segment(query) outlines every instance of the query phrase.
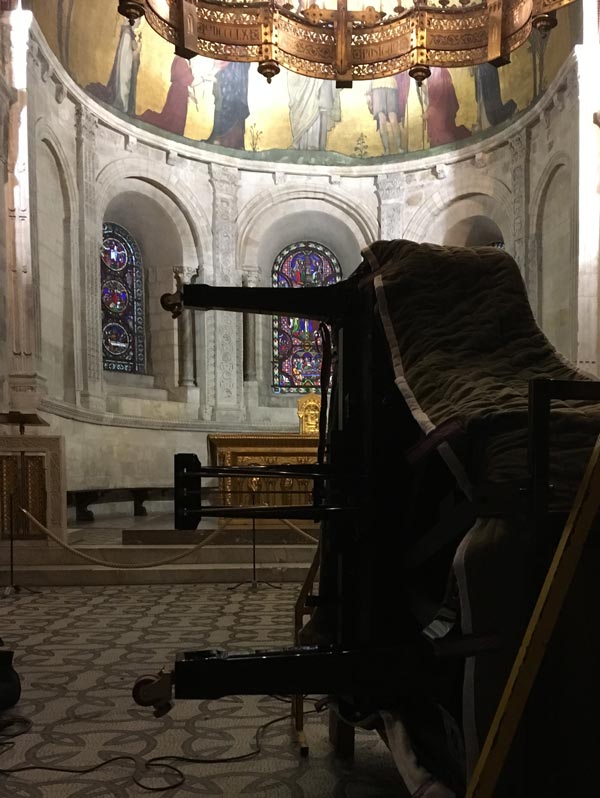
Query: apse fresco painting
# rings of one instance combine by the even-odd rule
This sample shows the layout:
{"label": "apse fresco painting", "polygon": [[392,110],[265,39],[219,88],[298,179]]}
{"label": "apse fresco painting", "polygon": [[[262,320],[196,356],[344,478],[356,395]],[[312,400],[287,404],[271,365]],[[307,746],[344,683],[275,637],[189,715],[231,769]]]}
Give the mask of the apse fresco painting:
{"label": "apse fresco painting", "polygon": [[[319,389],[322,357],[322,345],[319,321],[285,316],[273,316],[273,390],[279,393],[303,393]],[[278,288],[306,288],[332,285],[342,278],[341,267],[333,252],[321,244],[314,242],[296,242],[283,249],[275,259],[272,275],[272,286]]]}
{"label": "apse fresco painting", "polygon": [[171,136],[183,136],[201,145],[244,151],[248,156],[302,162],[316,160],[335,162],[335,157],[356,160],[381,157],[396,157],[434,147],[452,145],[507,121],[529,106],[550,82],[578,39],[580,3],[558,11],[558,26],[545,40],[535,30],[526,44],[512,54],[512,62],[498,70],[489,64],[461,69],[434,68],[420,90],[407,73],[371,81],[355,81],[351,89],[337,89],[334,82],[315,79],[283,71],[268,85],[254,64],[215,61],[197,56],[189,61],[174,54],[172,46],[154,32],[143,18],[131,26],[117,11],[117,0],[33,0],[34,14],[49,43],[74,79],[94,98],[136,122]]}

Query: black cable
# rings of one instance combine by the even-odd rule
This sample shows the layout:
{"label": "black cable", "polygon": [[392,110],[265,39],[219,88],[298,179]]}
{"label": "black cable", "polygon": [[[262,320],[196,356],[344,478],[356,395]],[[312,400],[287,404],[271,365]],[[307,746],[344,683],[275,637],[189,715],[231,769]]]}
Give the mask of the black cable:
{"label": "black cable", "polygon": [[[261,753],[260,739],[265,730],[276,723],[289,719],[290,715],[286,714],[273,719],[258,727],[255,733],[255,750],[236,756],[220,758],[197,758],[169,755],[154,757],[147,761],[128,755],[113,757],[95,765],[83,768],[66,768],[36,765],[4,769],[0,768],[0,776],[4,776],[31,771],[41,771],[76,774],[86,774],[94,772],[110,764],[120,761],[128,761],[137,766],[141,764],[147,770],[162,768],[172,772],[177,776],[177,781],[169,786],[153,787],[143,783],[134,773],[131,778],[137,786],[149,792],[163,792],[183,785],[185,781],[185,775],[176,767],[166,763],[172,761],[181,763],[200,764],[218,764],[244,761],[257,756]],[[16,719],[29,724],[27,729],[10,736],[18,736],[31,728],[31,722],[23,718]],[[307,711],[304,716],[322,712],[325,706]],[[0,744],[10,746],[9,741]]]}

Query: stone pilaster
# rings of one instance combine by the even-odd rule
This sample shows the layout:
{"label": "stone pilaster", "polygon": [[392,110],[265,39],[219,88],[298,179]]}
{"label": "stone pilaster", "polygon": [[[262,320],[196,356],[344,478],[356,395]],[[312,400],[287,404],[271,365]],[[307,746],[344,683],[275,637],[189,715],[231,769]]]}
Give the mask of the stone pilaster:
{"label": "stone pilaster", "polygon": [[100,282],[100,269],[99,265],[102,237],[102,221],[98,215],[96,196],[97,157],[96,152],[97,118],[84,107],[78,106],[76,113],[77,174],[79,189],[79,250],[81,254],[81,282],[80,289],[82,300],[81,338],[82,342],[82,376],[81,397],[82,403],[91,409],[102,410],[104,406],[102,383],[103,378],[102,361]]}
{"label": "stone pilaster", "polygon": [[179,385],[182,387],[192,387],[196,385],[194,370],[194,346],[193,323],[192,311],[182,313],[177,319],[178,331],[178,340],[180,356],[180,372]]}
{"label": "stone pilaster", "polygon": [[526,130],[522,130],[514,135],[510,140],[511,157],[511,174],[513,201],[513,244],[511,253],[523,273],[527,265],[526,255],[526,243],[528,232],[528,222],[527,171],[526,167],[528,143],[528,135]]}
{"label": "stone pilaster", "polygon": [[577,73],[568,76],[566,96],[577,98],[578,128],[576,140],[578,157],[573,159],[577,174],[578,205],[575,210],[577,237],[577,362],[580,367],[596,375],[600,374],[600,191],[600,95],[598,91],[598,78],[600,67],[600,48],[597,37],[598,31],[592,3],[583,3],[584,23],[584,44],[575,46]]}
{"label": "stone pilaster", "polygon": [[7,79],[8,53],[10,41],[8,25],[4,21],[0,21],[0,171],[1,175],[0,186],[0,407],[6,408],[8,404],[8,382],[7,377],[9,369],[7,341],[8,337],[7,315],[8,311],[7,292],[7,273],[4,265],[7,261],[7,236],[8,232],[5,194],[7,190],[9,151],[9,141],[10,107],[15,98],[15,93],[11,89]]}
{"label": "stone pilaster", "polygon": [[[218,311],[214,313],[215,349],[214,363],[215,385],[215,420],[226,420],[237,421],[243,418],[243,390],[242,375],[243,363],[242,340],[242,314]],[[239,274],[236,264],[237,231],[236,227],[239,178],[237,169],[212,164],[210,168],[211,182],[213,193],[213,265],[216,285],[240,285]]]}
{"label": "stone pilaster", "polygon": [[[7,299],[8,341],[11,352],[10,357],[8,382],[10,406],[18,409],[33,410],[38,407],[45,390],[45,381],[39,372],[39,358],[41,343],[39,292],[39,277],[33,263],[31,241],[30,176],[30,160],[28,130],[27,53],[25,45],[28,33],[26,25],[10,29],[10,59],[6,73],[12,83],[11,90],[14,100],[8,113],[6,183],[6,252],[7,280],[6,291]],[[3,35],[3,51],[7,43]]]}
{"label": "stone pilaster", "polygon": [[402,238],[404,233],[404,223],[403,212],[405,193],[405,177],[403,173],[388,175],[379,175],[376,179],[376,188],[379,201],[379,212],[380,238],[388,240]]}

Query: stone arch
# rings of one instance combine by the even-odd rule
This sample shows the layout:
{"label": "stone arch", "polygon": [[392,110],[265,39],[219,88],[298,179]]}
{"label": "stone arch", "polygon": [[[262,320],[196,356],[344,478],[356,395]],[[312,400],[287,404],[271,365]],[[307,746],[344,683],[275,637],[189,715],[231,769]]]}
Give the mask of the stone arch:
{"label": "stone arch", "polygon": [[535,305],[540,325],[550,340],[565,357],[574,361],[577,356],[577,302],[578,280],[576,251],[577,241],[576,197],[572,161],[566,153],[557,151],[547,163],[537,183],[531,205],[534,230],[531,246],[531,274],[535,289]]}
{"label": "stone arch", "polygon": [[443,244],[451,246],[464,246],[468,247],[483,246],[504,242],[504,233],[494,221],[487,216],[479,214],[464,216],[445,230]]}
{"label": "stone arch", "polygon": [[[173,291],[173,268],[182,272],[184,282],[195,280],[210,282],[212,275],[212,232],[206,214],[197,197],[181,179],[174,167],[153,163],[137,157],[115,160],[102,169],[98,176],[97,187],[97,204],[100,224],[109,209],[128,193],[133,192],[145,203],[153,203],[156,211],[170,228],[170,235],[156,247],[152,247],[152,258],[158,258],[161,251],[165,254],[162,260],[166,267],[146,260],[151,276],[148,287],[149,307],[148,315],[149,345],[148,349],[152,367],[153,387],[168,391],[171,398],[184,398],[187,394],[180,390],[180,386],[190,387],[206,379],[206,374],[198,375],[198,369],[203,370],[195,358],[198,337],[203,338],[204,313],[199,320],[186,314],[175,322],[159,306],[160,294]],[[168,253],[162,245],[170,240],[179,242],[179,248],[173,245]]]}
{"label": "stone arch", "polygon": [[442,243],[445,231],[465,219],[478,216],[491,220],[501,231],[508,251],[513,251],[513,222],[512,195],[504,183],[497,179],[484,176],[476,177],[462,176],[455,180],[446,179],[449,185],[443,186],[421,204],[407,224],[405,235],[407,239],[421,242],[427,240],[433,243]]}
{"label": "stone arch", "polygon": [[[271,271],[276,255],[288,244],[307,239],[326,245],[337,257],[342,267],[343,276],[347,277],[361,263],[361,249],[378,237],[378,222],[376,216],[358,205],[356,199],[339,190],[330,191],[300,186],[276,188],[261,192],[245,205],[238,216],[238,259],[247,282],[267,286],[271,284]],[[245,327],[245,355],[252,360],[257,380],[256,390],[259,405],[274,408],[291,408],[297,402],[294,396],[274,395],[269,388],[271,382],[272,336],[271,317],[261,315]]]}
{"label": "stone arch", "polygon": [[[78,237],[75,222],[77,218],[77,191],[76,180],[60,140],[44,120],[40,118],[36,122],[33,172],[36,177],[34,192],[35,234],[32,240],[32,260],[35,271],[36,299],[39,304],[38,322],[39,348],[50,397],[76,404],[79,384],[80,365],[77,354],[80,350],[81,332],[76,322],[81,318],[80,305],[80,289],[73,266],[78,260]],[[48,190],[51,195],[43,197]]]}
{"label": "stone arch", "polygon": [[[187,281],[196,273],[202,279],[212,274],[212,238],[211,227],[205,212],[195,195],[181,179],[173,167],[164,166],[139,158],[132,157],[119,159],[110,163],[99,172],[96,182],[98,217],[102,220],[108,205],[115,195],[131,188],[135,184],[135,190],[158,197],[157,192],[169,201],[163,203],[166,212],[170,214],[180,234],[184,246],[182,267]],[[179,213],[174,212],[175,207]]]}
{"label": "stone arch", "polygon": [[288,243],[308,237],[313,239],[326,238],[320,241],[334,251],[339,259],[346,277],[360,262],[360,250],[378,238],[379,226],[376,215],[364,207],[358,207],[356,198],[338,189],[330,190],[297,186],[277,188],[261,192],[244,206],[238,215],[238,261],[244,271],[249,268],[258,271],[260,280],[264,283],[276,254]]}

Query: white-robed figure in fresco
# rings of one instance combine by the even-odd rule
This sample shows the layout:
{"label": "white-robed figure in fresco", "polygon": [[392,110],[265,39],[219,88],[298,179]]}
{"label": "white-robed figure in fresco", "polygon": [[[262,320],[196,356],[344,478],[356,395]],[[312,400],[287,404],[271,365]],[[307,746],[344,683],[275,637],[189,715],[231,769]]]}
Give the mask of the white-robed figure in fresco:
{"label": "white-robed figure in fresco", "polygon": [[[335,81],[317,79],[287,71],[287,82],[289,105],[289,117],[292,136],[292,148],[300,150],[325,150],[329,131],[341,120],[341,107],[339,90],[335,87]],[[299,0],[297,11],[300,14],[304,7],[309,5],[309,0]]]}
{"label": "white-robed figure in fresco", "polygon": [[341,108],[339,91],[335,86],[335,81],[317,79],[288,72],[287,79],[289,102],[289,116],[292,135],[292,148],[300,150],[325,150],[328,132],[341,120]]}
{"label": "white-robed figure in fresco", "polygon": [[86,90],[95,97],[117,109],[135,117],[137,79],[140,63],[141,41],[141,18],[134,20],[133,26],[127,20],[121,25],[120,35],[109,79],[107,84],[93,83],[86,86]]}

